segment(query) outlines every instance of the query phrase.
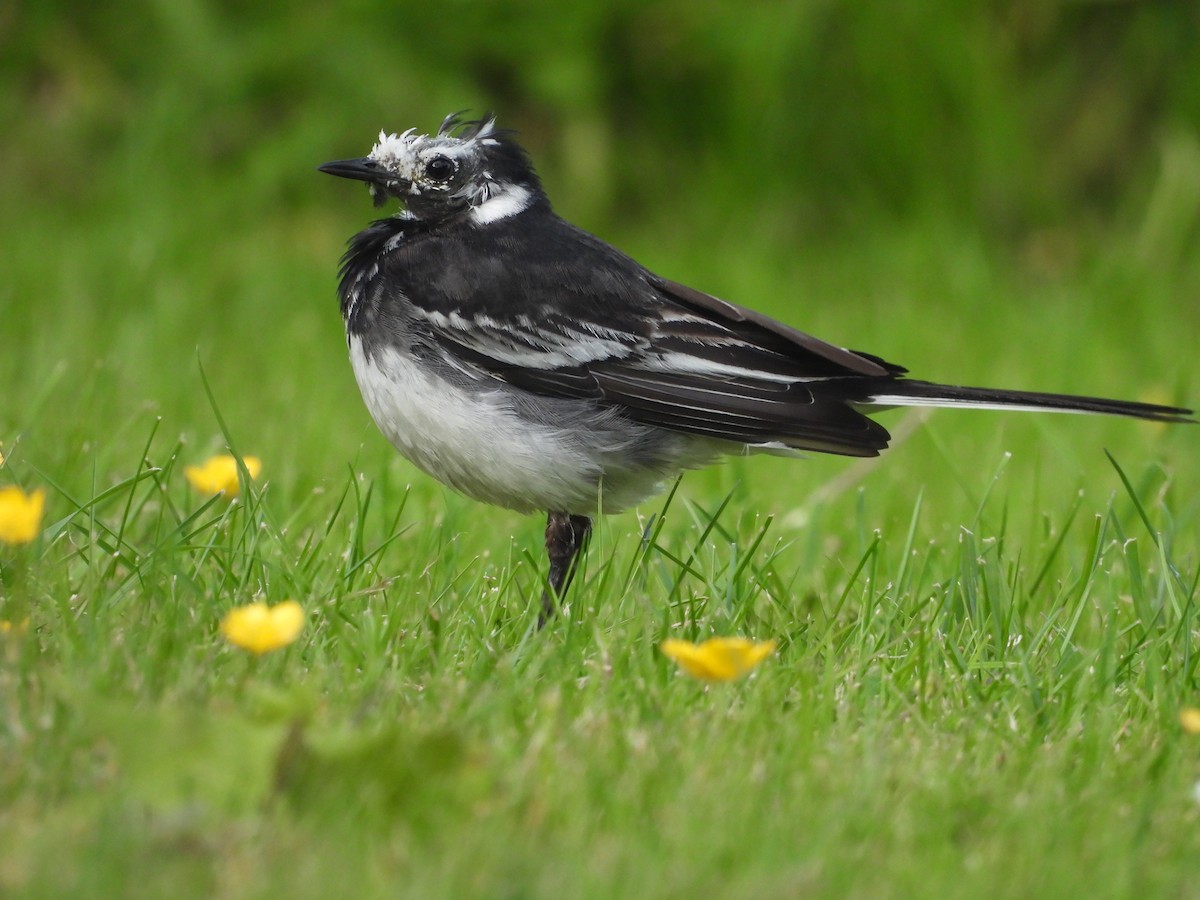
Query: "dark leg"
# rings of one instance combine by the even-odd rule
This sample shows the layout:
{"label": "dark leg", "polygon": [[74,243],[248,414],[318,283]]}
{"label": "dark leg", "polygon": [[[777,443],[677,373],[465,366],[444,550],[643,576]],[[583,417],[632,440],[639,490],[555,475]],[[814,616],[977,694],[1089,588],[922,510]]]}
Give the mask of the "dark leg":
{"label": "dark leg", "polygon": [[575,574],[580,554],[586,547],[593,523],[589,517],[569,514],[565,512],[551,511],[548,515],[545,540],[549,563],[548,589],[542,595],[542,609],[537,626],[542,627],[556,614],[558,601],[565,595]]}

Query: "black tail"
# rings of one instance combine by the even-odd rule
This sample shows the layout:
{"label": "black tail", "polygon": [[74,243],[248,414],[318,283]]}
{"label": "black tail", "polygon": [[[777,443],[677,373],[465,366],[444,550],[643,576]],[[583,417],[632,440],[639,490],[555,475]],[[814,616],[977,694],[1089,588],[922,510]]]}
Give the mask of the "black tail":
{"label": "black tail", "polygon": [[899,406],[909,407],[920,406],[1072,412],[1124,416],[1155,421],[1181,423],[1194,422],[1192,409],[1139,402],[1070,395],[943,385],[929,382],[894,379],[881,384],[878,392],[870,394],[866,402],[871,405],[888,407]]}

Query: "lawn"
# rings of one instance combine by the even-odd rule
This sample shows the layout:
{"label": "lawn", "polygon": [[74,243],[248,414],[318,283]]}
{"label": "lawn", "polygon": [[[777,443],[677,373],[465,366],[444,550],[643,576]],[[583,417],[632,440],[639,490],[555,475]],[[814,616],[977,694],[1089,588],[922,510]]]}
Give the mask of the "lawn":
{"label": "lawn", "polygon": [[[23,177],[0,188],[4,281],[0,288],[0,485],[45,492],[45,514],[32,542],[0,544],[0,895],[7,897],[1064,897],[1200,895],[1200,693],[1197,664],[1200,557],[1200,430],[1114,419],[979,412],[881,413],[896,441],[880,460],[744,458],[688,475],[639,509],[601,522],[564,614],[539,633],[543,522],[461,499],[400,460],[370,423],[350,373],[333,287],[343,242],[373,215],[366,195],[313,170],[356,149],[306,118],[233,161],[208,147],[195,164],[162,155],[179,113],[149,104],[87,179],[47,178],[29,130],[6,158]],[[561,210],[665,275],[764,311],[833,342],[879,354],[933,380],[1196,404],[1200,290],[1192,196],[1168,164],[1111,220],[1043,226],[1004,240],[944,209],[869,215],[822,236],[787,227],[787,206],[732,205],[681,174],[670,206],[631,202],[614,215],[591,214],[587,191],[562,190]],[[777,642],[777,651],[740,681],[698,682],[662,655],[661,641],[735,635]],[[292,644],[257,656],[229,642],[219,624],[237,606],[290,601],[302,606],[305,626]],[[185,470],[228,451],[262,459],[262,472],[230,498],[194,490]],[[357,128],[365,152],[378,122]],[[570,180],[551,162],[551,189]]]}

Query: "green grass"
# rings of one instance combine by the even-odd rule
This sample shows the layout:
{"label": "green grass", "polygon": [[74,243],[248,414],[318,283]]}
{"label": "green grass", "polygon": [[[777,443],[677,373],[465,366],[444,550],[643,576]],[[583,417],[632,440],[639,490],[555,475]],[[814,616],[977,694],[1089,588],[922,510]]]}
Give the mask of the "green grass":
{"label": "green grass", "polygon": [[[1178,711],[1196,702],[1198,467],[1192,429],[1082,419],[940,414],[923,424],[890,417],[908,436],[880,462],[745,460],[686,477],[670,498],[601,524],[567,614],[537,634],[541,524],[453,497],[396,459],[367,423],[345,369],[327,282],[338,242],[331,235],[301,294],[290,293],[284,260],[248,255],[236,263],[259,289],[279,273],[284,288],[239,296],[215,327],[170,328],[129,355],[104,353],[125,326],[107,321],[90,330],[32,325],[6,423],[4,480],[50,491],[46,530],[34,546],[3,551],[3,619],[29,622],[0,639],[4,766],[0,770],[0,886],[6,896],[683,896],[939,896],[1186,895],[1198,890],[1200,739],[1180,732]],[[863,278],[864,303],[890,316],[833,315],[824,299],[808,318],[941,376],[1133,394],[1193,384],[1168,335],[1195,320],[1160,286],[1133,321],[1082,320],[1056,298],[1097,294],[1094,306],[1121,311],[1119,282],[1082,279],[1027,291],[958,248],[962,294],[998,300],[930,331],[903,294],[923,287],[899,238],[872,257],[789,268],[777,284],[735,264],[728,275],[744,299],[778,296],[782,285],[808,271],[807,294]],[[704,687],[679,674],[655,649],[662,637],[737,633],[780,640],[780,652],[743,683]],[[310,620],[296,645],[256,661],[223,642],[215,625],[228,608],[255,599],[302,601]],[[191,494],[180,469],[227,443],[266,459],[266,479],[238,503],[207,502]],[[272,334],[239,323],[259,304],[300,317]],[[1033,334],[1057,330],[1069,366],[1012,331],[1022,324]],[[1121,372],[1128,327],[1141,328],[1139,369]]]}
{"label": "green grass", "polygon": [[[188,497],[170,463],[130,479],[51,526],[43,543],[7,564],[8,603],[28,602],[29,631],[3,641],[6,707],[3,834],[5,894],[139,896],[381,895],[440,896],[684,895],[1022,895],[1187,893],[1195,887],[1197,740],[1180,734],[1175,715],[1194,698],[1195,546],[1173,527],[1146,532],[1140,517],[1167,514],[1121,493],[1094,510],[1085,498],[1033,520],[994,497],[946,539],[928,515],[931,489],[910,499],[911,521],[878,530],[868,488],[847,520],[787,528],[712,494],[712,507],[676,496],[648,547],[631,518],[602,527],[570,614],[539,635],[533,631],[538,566],[526,556],[535,529],[498,540],[472,506],[451,502],[445,516],[423,517],[437,491],[352,478],[293,514],[278,509],[269,490],[241,505],[203,504]],[[781,653],[744,683],[704,688],[677,674],[653,649],[663,635],[713,632],[779,637]],[[254,596],[303,598],[310,624],[297,646],[256,661],[221,643],[214,625],[223,609]]]}
{"label": "green grass", "polygon": [[[12,215],[2,216],[0,482],[49,492],[44,534],[29,548],[0,548],[0,720],[0,895],[9,896],[329,897],[798,896],[1190,896],[1200,892],[1200,738],[1180,730],[1179,710],[1197,704],[1196,611],[1200,558],[1200,463],[1196,429],[1111,420],[972,413],[886,417],[900,438],[882,461],[742,459],[687,476],[667,498],[601,523],[565,615],[537,634],[542,522],[458,499],[398,459],[369,423],[350,375],[332,288],[341,243],[369,217],[366,196],[314,179],[284,201],[262,162],[249,174],[211,166],[176,184],[142,165],[147,150],[64,213],[63,185],[4,187]],[[676,208],[649,212],[610,237],[659,270],[940,380],[1195,402],[1200,270],[1189,255],[1145,250],[1141,221],[993,246],[953,220],[881,221],[827,243],[800,245],[753,210],[721,223],[681,214],[706,205],[699,188]],[[780,652],[742,683],[705,687],[680,674],[655,648],[665,636],[777,638]],[[220,638],[218,619],[236,604],[292,598],[305,605],[308,627],[294,646],[255,660]],[[265,460],[264,478],[236,504],[205,500],[190,492],[181,469],[229,446]],[[287,166],[310,166],[337,152],[307,138],[288,151]]]}

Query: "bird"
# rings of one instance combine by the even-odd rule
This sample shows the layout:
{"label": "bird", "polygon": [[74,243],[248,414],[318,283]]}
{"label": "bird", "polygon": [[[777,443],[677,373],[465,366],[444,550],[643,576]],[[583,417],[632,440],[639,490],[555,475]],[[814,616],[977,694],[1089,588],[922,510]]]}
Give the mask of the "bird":
{"label": "bird", "polygon": [[367,156],[324,163],[318,171],[366,183],[376,207],[399,200],[400,209],[352,236],[340,264],[338,292],[352,369],[370,416],[396,449],[422,471],[469,498],[522,513],[545,512],[547,569],[538,617],[539,629],[555,615],[572,581],[597,513],[617,513],[647,499],[685,470],[707,465],[726,455],[827,453],[851,457],[877,457],[889,444],[889,431],[867,414],[886,408],[923,406],[1098,413],[1164,422],[1192,421],[1190,408],[1085,396],[958,386],[908,378],[906,369],[873,354],[835,346],[770,317],[653,273],[617,248],[557,216],[526,150],[492,113],[472,120],[454,112],[433,133],[381,133]]}

